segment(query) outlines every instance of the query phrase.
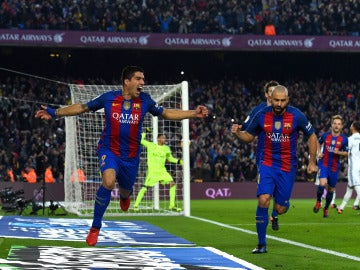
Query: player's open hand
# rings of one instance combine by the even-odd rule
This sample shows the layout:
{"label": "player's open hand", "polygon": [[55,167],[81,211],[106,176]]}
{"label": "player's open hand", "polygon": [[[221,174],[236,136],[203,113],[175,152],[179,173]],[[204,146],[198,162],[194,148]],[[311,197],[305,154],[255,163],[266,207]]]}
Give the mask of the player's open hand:
{"label": "player's open hand", "polygon": [[38,110],[35,114],[35,118],[39,118],[45,120],[49,120],[53,117],[48,113],[47,109],[49,108],[47,106],[41,105],[41,108],[43,109]]}
{"label": "player's open hand", "polygon": [[200,106],[197,106],[196,111],[196,116],[199,118],[204,118],[208,117],[209,112],[208,111],[207,107],[202,105],[198,105]]}

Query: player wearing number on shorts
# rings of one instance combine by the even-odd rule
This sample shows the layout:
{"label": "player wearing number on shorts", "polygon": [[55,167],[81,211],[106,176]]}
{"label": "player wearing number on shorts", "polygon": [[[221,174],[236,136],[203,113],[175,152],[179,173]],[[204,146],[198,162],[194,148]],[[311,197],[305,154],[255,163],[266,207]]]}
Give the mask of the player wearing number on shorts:
{"label": "player wearing number on shorts", "polygon": [[120,196],[120,207],[123,211],[127,211],[130,205],[130,196],[133,190],[133,186],[137,177],[140,159],[141,146],[140,145],[142,129],[142,125],[146,114],[149,113],[155,116],[160,116],[167,120],[181,120],[189,118],[203,118],[208,116],[208,109],[204,106],[200,105],[191,110],[167,109],[159,105],[153,100],[149,94],[142,91],[145,84],[144,72],[142,68],[134,66],[128,66],[123,69],[121,78],[122,82],[122,89],[108,91],[83,104],[78,103],[68,106],[55,109],[42,105],[42,109],[37,111],[35,117],[47,120],[58,117],[78,115],[90,111],[94,112],[104,108],[104,114],[105,124],[98,143],[97,151],[102,180],[102,184],[97,191],[94,206],[94,213],[92,225],[88,234],[86,241],[89,246],[93,246],[97,243],[103,216],[110,202],[112,189],[115,187],[115,182],[118,181]]}

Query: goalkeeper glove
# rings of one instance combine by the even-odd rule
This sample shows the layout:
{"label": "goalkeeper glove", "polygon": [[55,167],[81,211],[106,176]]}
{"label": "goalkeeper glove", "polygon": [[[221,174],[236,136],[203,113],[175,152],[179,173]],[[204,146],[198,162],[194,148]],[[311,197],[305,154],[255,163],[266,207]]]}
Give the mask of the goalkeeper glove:
{"label": "goalkeeper glove", "polygon": [[56,118],[56,109],[50,108],[52,107],[48,107],[47,106],[46,111],[52,118]]}
{"label": "goalkeeper glove", "polygon": [[182,159],[178,159],[178,160],[177,164],[182,165],[183,165],[183,160]]}
{"label": "goalkeeper glove", "polygon": [[148,127],[146,128],[146,132],[151,133],[152,131],[152,129]]}

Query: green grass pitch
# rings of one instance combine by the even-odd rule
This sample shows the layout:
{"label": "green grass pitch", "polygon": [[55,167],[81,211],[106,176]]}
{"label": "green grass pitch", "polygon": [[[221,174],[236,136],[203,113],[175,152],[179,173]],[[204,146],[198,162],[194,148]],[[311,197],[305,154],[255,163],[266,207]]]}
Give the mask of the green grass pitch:
{"label": "green grass pitch", "polygon": [[[272,231],[270,223],[268,229],[268,254],[251,254],[251,250],[257,245],[257,237],[255,227],[255,218],[256,200],[191,200],[191,217],[173,217],[159,216],[131,217],[127,216],[107,219],[144,220],[173,234],[193,242],[199,246],[210,246],[269,270],[277,269],[357,269],[360,265],[360,251],[359,247],[360,233],[360,211],[351,210],[352,200],[350,201],[343,214],[338,214],[335,209],[330,209],[330,218],[323,218],[321,209],[316,215],[312,210],[315,199],[293,199],[288,213],[279,216],[280,231]],[[0,238],[0,257],[6,259],[11,245],[38,246],[48,245],[59,246],[86,247],[86,243],[4,238]],[[39,217],[43,212],[39,211]],[[68,217],[74,218],[74,216],[68,215]]]}

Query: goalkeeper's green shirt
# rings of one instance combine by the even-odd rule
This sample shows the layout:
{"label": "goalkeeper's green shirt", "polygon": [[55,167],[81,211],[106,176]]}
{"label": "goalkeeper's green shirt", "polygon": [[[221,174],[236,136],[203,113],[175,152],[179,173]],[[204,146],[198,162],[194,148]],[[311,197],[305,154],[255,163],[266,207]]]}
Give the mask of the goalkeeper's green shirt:
{"label": "goalkeeper's green shirt", "polygon": [[166,169],[165,165],[166,161],[173,163],[177,163],[178,159],[173,157],[171,151],[170,147],[166,145],[159,145],[155,143],[148,141],[145,139],[146,133],[143,133],[142,136],[141,144],[147,148],[147,164],[148,170],[147,174],[161,173],[165,171],[166,171]]}

